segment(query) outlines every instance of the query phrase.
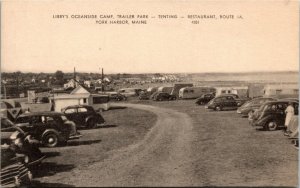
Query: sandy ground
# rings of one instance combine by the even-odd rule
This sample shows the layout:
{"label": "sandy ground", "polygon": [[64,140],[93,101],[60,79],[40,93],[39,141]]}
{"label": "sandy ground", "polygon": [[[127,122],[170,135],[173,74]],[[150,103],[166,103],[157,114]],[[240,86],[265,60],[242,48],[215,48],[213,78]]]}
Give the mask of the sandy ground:
{"label": "sandy ground", "polygon": [[[247,124],[247,119],[241,117],[233,111],[217,112],[206,111],[202,106],[195,105],[190,101],[172,101],[174,102],[150,103],[153,105],[137,104],[117,104],[133,108],[146,110],[157,115],[157,121],[142,139],[136,139],[135,143],[114,149],[109,148],[101,153],[94,148],[101,146],[101,142],[86,146],[82,145],[77,147],[89,147],[90,155],[85,155],[86,159],[70,157],[72,168],[36,179],[44,184],[36,185],[49,186],[174,186],[290,186],[296,187],[298,183],[298,151],[293,148],[289,140],[284,137],[281,131],[268,132],[256,130]],[[59,151],[59,156],[65,156],[72,148],[63,148],[54,148],[46,151]],[[77,156],[81,156],[80,152],[86,152],[86,150],[77,150]],[[68,162],[67,157],[62,158]],[[93,134],[90,129],[88,134]],[[51,163],[51,158],[46,162]],[[85,160],[91,160],[88,164]],[[49,164],[49,169],[53,168]]]}

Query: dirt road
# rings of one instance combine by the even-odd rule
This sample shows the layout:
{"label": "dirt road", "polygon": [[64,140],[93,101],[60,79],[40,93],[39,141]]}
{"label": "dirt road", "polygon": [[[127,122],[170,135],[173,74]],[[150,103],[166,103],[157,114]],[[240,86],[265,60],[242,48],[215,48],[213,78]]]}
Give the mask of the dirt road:
{"label": "dirt road", "polygon": [[111,157],[101,162],[96,163],[79,172],[80,176],[71,176],[70,182],[78,182],[77,186],[100,186],[155,186],[189,185],[193,175],[190,167],[189,167],[192,156],[191,149],[191,143],[193,140],[192,124],[191,119],[188,115],[172,110],[149,106],[132,104],[126,104],[126,106],[151,111],[158,115],[157,122],[148,133],[143,141],[120,150],[116,150],[111,153]]}

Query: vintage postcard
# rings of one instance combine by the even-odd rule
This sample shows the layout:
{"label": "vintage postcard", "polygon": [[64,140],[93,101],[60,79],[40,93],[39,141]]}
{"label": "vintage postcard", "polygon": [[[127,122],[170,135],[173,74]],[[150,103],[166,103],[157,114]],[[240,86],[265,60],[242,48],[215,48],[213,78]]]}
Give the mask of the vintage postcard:
{"label": "vintage postcard", "polygon": [[43,0],[1,0],[1,186],[64,187],[145,186],[252,187],[298,187],[298,177],[299,39],[299,2],[294,0],[198,0]]}

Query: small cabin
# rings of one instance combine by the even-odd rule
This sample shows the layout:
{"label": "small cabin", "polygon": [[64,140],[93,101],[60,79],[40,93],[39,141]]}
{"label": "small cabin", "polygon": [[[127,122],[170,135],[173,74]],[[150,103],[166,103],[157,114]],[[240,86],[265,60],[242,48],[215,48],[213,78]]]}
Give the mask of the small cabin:
{"label": "small cabin", "polygon": [[55,96],[54,94],[51,98],[50,97],[52,103],[54,104],[54,111],[61,112],[61,109],[71,105],[80,105],[82,104],[87,105],[91,105],[96,111],[101,110],[108,110],[110,107],[109,100],[109,96],[107,95],[96,94],[92,94],[83,87],[79,85],[79,86],[74,89],[70,94],[63,94]]}

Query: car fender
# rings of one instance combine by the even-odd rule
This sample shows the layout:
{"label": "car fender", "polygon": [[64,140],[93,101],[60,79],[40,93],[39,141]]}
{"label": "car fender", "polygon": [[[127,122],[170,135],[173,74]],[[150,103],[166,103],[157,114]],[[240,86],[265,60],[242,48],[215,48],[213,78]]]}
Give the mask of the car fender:
{"label": "car fender", "polygon": [[275,118],[271,115],[268,115],[258,120],[257,121],[257,125],[259,126],[263,126],[269,121]]}
{"label": "car fender", "polygon": [[85,123],[87,123],[90,119],[95,118],[91,115],[85,118]]}

